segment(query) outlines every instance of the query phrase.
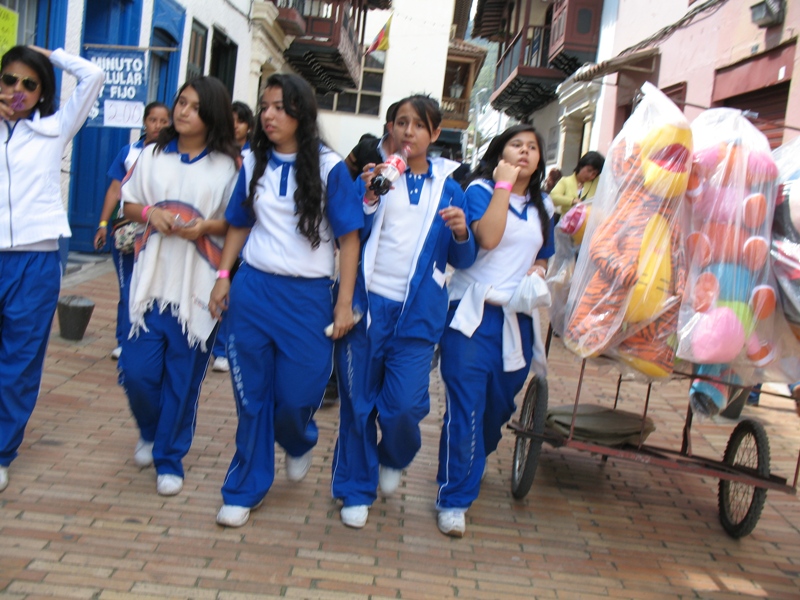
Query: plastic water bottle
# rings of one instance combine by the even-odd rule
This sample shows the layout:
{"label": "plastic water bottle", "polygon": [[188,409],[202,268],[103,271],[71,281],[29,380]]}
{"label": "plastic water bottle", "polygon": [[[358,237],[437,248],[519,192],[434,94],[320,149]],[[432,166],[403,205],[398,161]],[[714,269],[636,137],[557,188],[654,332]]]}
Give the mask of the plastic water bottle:
{"label": "plastic water bottle", "polygon": [[383,170],[371,180],[369,188],[379,196],[385,195],[391,189],[392,185],[407,169],[407,158],[408,148],[404,147],[399,151],[389,156],[384,163],[385,166]]}

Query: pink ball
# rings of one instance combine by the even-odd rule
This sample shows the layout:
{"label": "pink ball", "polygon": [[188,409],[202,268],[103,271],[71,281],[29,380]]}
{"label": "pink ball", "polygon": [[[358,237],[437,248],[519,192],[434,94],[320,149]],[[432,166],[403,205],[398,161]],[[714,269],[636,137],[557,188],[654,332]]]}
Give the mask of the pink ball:
{"label": "pink ball", "polygon": [[732,361],[740,352],[745,342],[745,331],[734,311],[726,307],[719,307],[701,315],[698,323],[694,328],[691,342],[694,362],[702,364],[725,363]]}

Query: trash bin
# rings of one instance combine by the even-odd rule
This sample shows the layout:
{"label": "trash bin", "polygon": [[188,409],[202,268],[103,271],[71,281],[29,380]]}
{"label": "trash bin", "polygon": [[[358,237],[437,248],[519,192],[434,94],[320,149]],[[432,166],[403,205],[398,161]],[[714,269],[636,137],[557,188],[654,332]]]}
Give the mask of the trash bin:
{"label": "trash bin", "polygon": [[78,341],[82,339],[84,335],[94,309],[95,303],[89,299],[85,297],[74,295],[59,298],[57,306],[57,312],[59,323],[61,337],[65,339]]}

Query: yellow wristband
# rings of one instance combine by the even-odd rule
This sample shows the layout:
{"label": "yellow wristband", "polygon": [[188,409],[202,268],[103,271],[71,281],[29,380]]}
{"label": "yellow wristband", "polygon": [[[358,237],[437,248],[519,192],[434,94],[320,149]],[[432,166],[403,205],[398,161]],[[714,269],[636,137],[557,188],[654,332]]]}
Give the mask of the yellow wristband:
{"label": "yellow wristband", "polygon": [[104,220],[99,222],[98,228],[104,228],[108,226],[108,221]]}

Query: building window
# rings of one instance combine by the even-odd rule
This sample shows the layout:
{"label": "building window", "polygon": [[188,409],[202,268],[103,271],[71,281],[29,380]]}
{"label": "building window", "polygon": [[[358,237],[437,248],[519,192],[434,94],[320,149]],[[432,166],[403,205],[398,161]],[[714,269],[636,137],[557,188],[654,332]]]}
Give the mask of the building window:
{"label": "building window", "polygon": [[16,12],[18,16],[17,45],[23,45],[34,44],[36,31],[37,9],[37,0],[0,0],[0,5]]}
{"label": "building window", "polygon": [[359,89],[347,89],[337,94],[317,95],[318,106],[322,109],[357,114],[378,116],[380,112],[380,104],[385,62],[385,51],[374,51],[368,55],[364,55],[362,59],[362,75]]}
{"label": "building window", "polygon": [[215,76],[223,82],[232,96],[233,92],[238,47],[230,38],[218,29],[214,28],[212,41],[210,67],[210,75]]}
{"label": "building window", "polygon": [[671,99],[682,112],[685,108],[687,89],[687,82],[680,82],[680,83],[669,86],[661,90],[666,96]]}
{"label": "building window", "polygon": [[186,76],[186,80],[189,81],[203,76],[205,67],[205,61],[208,33],[208,29],[193,19],[189,49]]}

